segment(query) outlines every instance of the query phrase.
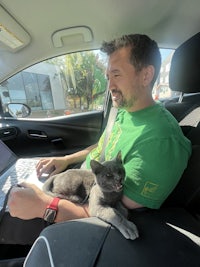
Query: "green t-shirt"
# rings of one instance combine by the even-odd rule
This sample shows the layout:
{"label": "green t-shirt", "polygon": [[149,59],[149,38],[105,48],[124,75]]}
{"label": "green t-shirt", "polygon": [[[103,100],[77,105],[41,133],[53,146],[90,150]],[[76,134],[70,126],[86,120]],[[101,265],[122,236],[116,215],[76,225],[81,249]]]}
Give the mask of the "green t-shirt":
{"label": "green t-shirt", "polygon": [[[158,209],[177,184],[183,172],[187,165],[188,160],[191,154],[191,143],[183,134],[175,118],[160,104],[158,103],[152,106],[139,111],[129,113],[124,110],[119,110],[117,117],[105,149],[105,159],[109,160],[115,157],[121,149],[122,158],[126,173],[124,185],[124,195],[136,202],[150,208]],[[87,168],[89,168],[89,163],[91,159],[99,160],[104,138],[105,131],[99,141],[97,148],[91,151],[86,160]]]}

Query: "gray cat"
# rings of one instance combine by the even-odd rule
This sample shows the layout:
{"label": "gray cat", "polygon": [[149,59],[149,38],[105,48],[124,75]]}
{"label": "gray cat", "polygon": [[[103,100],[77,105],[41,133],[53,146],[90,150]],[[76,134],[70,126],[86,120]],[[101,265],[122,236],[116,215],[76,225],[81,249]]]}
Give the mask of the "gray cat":
{"label": "gray cat", "polygon": [[92,159],[90,163],[92,171],[80,169],[70,169],[62,173],[50,177],[43,185],[43,191],[52,196],[55,196],[66,199],[79,204],[89,203],[89,210],[90,216],[95,216],[111,224],[121,232],[125,238],[133,240],[138,237],[138,230],[134,223],[133,223],[127,219],[128,211],[121,202],[121,198],[123,193],[123,183],[125,176],[125,171],[121,159],[121,153],[119,152],[116,158],[110,161],[106,161],[101,163]]}

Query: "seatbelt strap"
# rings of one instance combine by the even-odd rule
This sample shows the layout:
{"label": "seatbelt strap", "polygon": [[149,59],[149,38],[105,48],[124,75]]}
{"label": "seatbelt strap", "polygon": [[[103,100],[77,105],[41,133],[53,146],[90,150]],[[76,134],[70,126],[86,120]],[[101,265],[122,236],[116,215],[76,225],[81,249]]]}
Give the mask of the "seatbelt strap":
{"label": "seatbelt strap", "polygon": [[110,112],[106,128],[105,133],[104,141],[103,144],[101,153],[100,158],[100,162],[101,162],[105,161],[105,149],[109,139],[115,120],[116,117],[118,112],[118,109],[114,107],[112,107],[110,111]]}
{"label": "seatbelt strap", "polygon": [[[105,160],[105,148],[107,144],[109,137],[113,127],[115,120],[116,117],[118,112],[118,109],[114,107],[112,107],[110,111],[107,124],[105,132],[105,136],[104,139],[101,153],[100,158],[100,162],[106,161]],[[82,163],[81,168],[82,169],[86,169],[86,160]]]}

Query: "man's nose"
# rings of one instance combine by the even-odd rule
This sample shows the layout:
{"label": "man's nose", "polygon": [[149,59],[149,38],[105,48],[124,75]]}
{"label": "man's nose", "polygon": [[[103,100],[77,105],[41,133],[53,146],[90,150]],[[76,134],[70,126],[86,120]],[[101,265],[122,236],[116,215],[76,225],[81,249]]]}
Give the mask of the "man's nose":
{"label": "man's nose", "polygon": [[113,81],[114,80],[110,78],[108,81],[108,82],[107,86],[108,90],[113,91],[111,90],[116,89],[116,87]]}

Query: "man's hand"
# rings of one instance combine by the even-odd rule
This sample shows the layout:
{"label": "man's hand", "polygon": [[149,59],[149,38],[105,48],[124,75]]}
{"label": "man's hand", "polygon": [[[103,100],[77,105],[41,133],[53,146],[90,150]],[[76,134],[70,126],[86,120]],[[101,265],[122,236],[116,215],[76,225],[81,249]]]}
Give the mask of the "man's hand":
{"label": "man's hand", "polygon": [[67,168],[68,164],[68,161],[66,157],[54,157],[50,158],[47,158],[41,159],[38,163],[36,167],[36,170],[38,178],[40,178],[44,173],[49,174],[49,176],[51,176],[59,173],[63,171]]}
{"label": "man's hand", "polygon": [[51,202],[52,198],[52,197],[47,195],[35,185],[24,182],[20,184],[20,187],[15,187],[11,190],[8,201],[8,205],[9,211],[11,216],[16,217],[27,220],[39,217],[42,218],[44,214],[47,205]]}

